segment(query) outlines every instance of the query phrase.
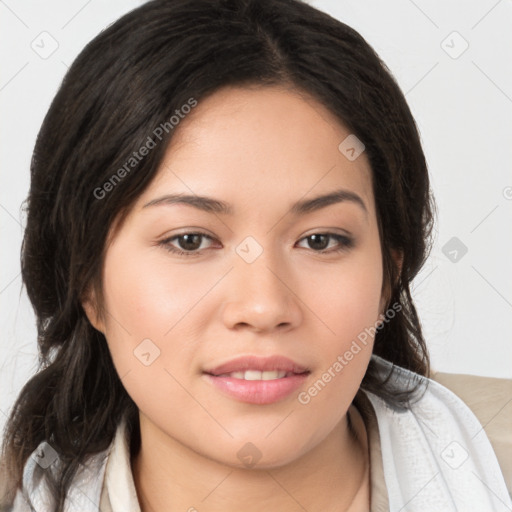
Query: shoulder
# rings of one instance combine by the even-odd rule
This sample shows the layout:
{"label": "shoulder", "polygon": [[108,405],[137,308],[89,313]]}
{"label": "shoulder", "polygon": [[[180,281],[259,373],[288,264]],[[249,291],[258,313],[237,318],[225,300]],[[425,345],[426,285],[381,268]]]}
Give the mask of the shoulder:
{"label": "shoulder", "polygon": [[[55,476],[62,467],[62,462],[57,451],[48,442],[44,441],[30,454],[24,467],[22,489],[17,492],[10,512],[22,512],[35,510],[40,511],[51,511],[55,505],[55,499],[48,483],[48,479]],[[87,457],[84,463],[80,464],[67,493],[65,512],[95,512],[99,511],[100,498],[106,464],[110,448]]]}
{"label": "shoulder", "polygon": [[[479,510],[499,511],[505,502],[511,508],[512,504],[497,458],[483,427],[473,412],[457,395],[441,384],[432,379],[427,379],[402,368],[394,367],[393,377],[398,387],[408,387],[411,381],[419,381],[419,393],[407,409],[398,409],[385,400],[370,392],[366,392],[375,411],[380,435],[385,477],[390,499],[391,509],[399,509],[409,503],[412,509],[432,509],[432,505],[438,505],[437,510],[474,510],[476,505]],[[391,371],[392,364],[376,356],[371,356],[384,377]]]}

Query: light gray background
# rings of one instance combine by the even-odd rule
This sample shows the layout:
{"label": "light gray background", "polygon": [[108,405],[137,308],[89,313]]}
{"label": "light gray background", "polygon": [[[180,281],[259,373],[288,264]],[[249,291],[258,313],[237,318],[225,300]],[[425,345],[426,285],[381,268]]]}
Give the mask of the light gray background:
{"label": "light gray background", "polygon": [[[512,30],[512,4],[510,0],[467,1],[357,0],[316,0],[311,3],[358,30],[376,50],[396,77],[405,94],[419,127],[430,170],[433,189],[439,209],[436,240],[430,259],[414,283],[413,292],[431,352],[433,369],[440,371],[512,378],[512,221]],[[4,424],[7,413],[23,384],[37,368],[35,320],[26,295],[21,289],[19,254],[24,222],[20,207],[28,192],[30,159],[37,132],[67,68],[85,44],[110,23],[142,2],[133,0],[65,0],[30,1],[0,0],[0,36],[1,40],[0,103],[2,115],[0,139],[1,182],[0,187],[0,225],[2,245],[0,272],[0,427]],[[468,248],[466,255],[460,251],[460,241]]]}

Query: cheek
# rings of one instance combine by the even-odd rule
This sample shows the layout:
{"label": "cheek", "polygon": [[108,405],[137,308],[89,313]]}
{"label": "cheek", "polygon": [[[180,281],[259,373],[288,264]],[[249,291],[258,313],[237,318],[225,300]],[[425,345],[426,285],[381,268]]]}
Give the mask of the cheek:
{"label": "cheek", "polygon": [[362,251],[352,258],[347,258],[346,263],[332,270],[318,281],[314,291],[311,297],[311,304],[323,326],[322,331],[325,335],[315,337],[315,346],[319,359],[318,370],[310,388],[306,390],[303,403],[326,413],[334,403],[343,404],[347,407],[352,398],[356,393],[364,376],[372,352],[375,329],[379,320],[383,274],[378,242],[372,250]]}
{"label": "cheek", "polygon": [[201,279],[191,265],[171,265],[166,259],[164,249],[155,247],[131,247],[129,243],[121,243],[117,246],[112,246],[105,261],[104,280],[105,299],[112,317],[117,321],[110,323],[110,327],[117,332],[121,326],[135,337],[153,337],[160,339],[181,322],[194,307],[198,300],[207,293],[211,285],[207,278]]}
{"label": "cheek", "polygon": [[[191,328],[190,318],[195,305],[211,286],[206,280],[199,279],[184,267],[172,270],[158,248],[142,249],[130,246],[126,241],[122,241],[117,245],[111,245],[104,266],[104,293],[106,310],[106,335],[113,359],[120,375],[132,372],[132,378],[141,370],[141,364],[154,360],[151,364],[151,368],[169,368],[173,353],[179,352],[181,360],[186,362],[188,355],[192,357],[193,346],[186,341],[191,339],[185,332]],[[171,339],[173,346],[168,346]]]}
{"label": "cheek", "polygon": [[303,292],[303,296],[308,297],[307,303],[311,306],[319,320],[324,324],[326,336],[323,338],[327,345],[340,350],[367,328],[375,326],[379,318],[380,310],[383,272],[379,252],[369,252],[347,260],[345,264],[329,269],[309,287],[309,293]]}

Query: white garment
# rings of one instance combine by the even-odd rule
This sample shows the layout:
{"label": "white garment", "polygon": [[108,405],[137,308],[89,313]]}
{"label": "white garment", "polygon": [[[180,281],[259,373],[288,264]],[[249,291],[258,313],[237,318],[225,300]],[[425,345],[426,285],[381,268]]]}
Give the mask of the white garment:
{"label": "white garment", "polygon": [[[391,512],[481,512],[512,511],[512,501],[508,491],[495,454],[482,426],[469,408],[453,393],[435,381],[421,378],[429,386],[420,400],[405,412],[396,412],[382,399],[371,393],[367,393],[376,413],[380,435],[384,474]],[[411,372],[397,367],[398,382],[411,377]],[[379,357],[380,370],[387,372],[390,364]]]}
{"label": "white garment", "polygon": [[[512,512],[512,504],[496,456],[480,423],[471,411],[455,394],[431,379],[418,378],[429,385],[422,397],[407,410],[398,410],[374,394],[365,391],[375,410],[379,429],[386,487],[388,491],[390,512]],[[76,477],[64,512],[98,512],[104,478],[113,512],[140,512],[130,466],[129,450],[124,421],[119,427],[114,440],[109,449],[89,459],[87,467],[82,466]],[[42,469],[32,455],[25,466],[23,479],[24,487],[34,506],[30,508],[19,491],[11,512],[47,511],[51,497],[42,484]],[[406,387],[410,379],[417,375],[396,366],[396,384]],[[391,364],[374,354],[372,358],[383,375],[388,375]],[[44,446],[43,442],[34,453]]]}

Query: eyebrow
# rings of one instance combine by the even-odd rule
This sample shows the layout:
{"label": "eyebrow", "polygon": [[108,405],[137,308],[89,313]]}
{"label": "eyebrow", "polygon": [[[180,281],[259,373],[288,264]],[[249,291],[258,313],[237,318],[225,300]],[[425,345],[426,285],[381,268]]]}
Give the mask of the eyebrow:
{"label": "eyebrow", "polygon": [[[318,196],[314,198],[300,200],[293,204],[290,210],[292,214],[298,216],[313,212],[334,204],[345,202],[350,202],[359,206],[367,216],[368,211],[364,202],[360,196],[350,190],[340,189],[327,194]],[[206,212],[228,215],[233,215],[234,211],[231,205],[220,200],[204,196],[181,194],[169,194],[152,200],[143,206],[143,208],[159,205],[186,204]]]}

